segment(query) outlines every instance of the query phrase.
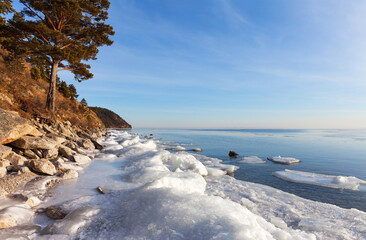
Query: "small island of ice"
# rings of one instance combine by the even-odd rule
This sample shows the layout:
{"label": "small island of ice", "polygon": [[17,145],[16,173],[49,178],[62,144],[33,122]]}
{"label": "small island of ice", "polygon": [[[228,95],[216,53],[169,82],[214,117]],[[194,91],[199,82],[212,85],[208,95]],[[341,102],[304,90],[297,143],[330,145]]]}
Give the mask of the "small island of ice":
{"label": "small island of ice", "polygon": [[267,159],[275,163],[289,165],[293,164],[297,164],[300,163],[300,160],[292,157],[286,157],[276,156],[274,157],[268,157]]}
{"label": "small island of ice", "polygon": [[243,157],[240,161],[239,159],[238,163],[245,164],[262,164],[266,163],[266,161],[262,159],[257,156],[249,156],[247,157]]}
{"label": "small island of ice", "polygon": [[332,188],[346,189],[353,190],[358,190],[360,184],[366,185],[366,181],[357,178],[352,176],[338,176],[321,174],[313,173],[299,171],[289,170],[287,169],[283,171],[277,171],[272,174],[281,179],[292,182],[309,184]]}

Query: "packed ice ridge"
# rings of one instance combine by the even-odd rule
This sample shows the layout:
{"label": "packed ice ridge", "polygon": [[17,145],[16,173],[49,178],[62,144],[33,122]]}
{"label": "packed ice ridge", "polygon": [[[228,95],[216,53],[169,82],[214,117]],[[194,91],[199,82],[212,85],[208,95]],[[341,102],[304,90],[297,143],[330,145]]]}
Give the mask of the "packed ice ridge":
{"label": "packed ice ridge", "polygon": [[360,185],[366,185],[366,181],[357,178],[353,176],[338,176],[321,174],[308,172],[290,170],[286,169],[283,171],[277,171],[272,174],[281,179],[292,182],[309,184],[332,188],[346,189],[353,190],[358,190]]}
{"label": "packed ice ridge", "polygon": [[249,156],[247,157],[243,157],[240,161],[239,159],[238,163],[245,164],[262,164],[266,163],[266,161],[262,159],[257,156]]}
{"label": "packed ice ridge", "polygon": [[279,156],[275,156],[273,157],[268,157],[268,161],[269,160],[275,163],[284,164],[288,165],[300,163],[301,161],[299,159],[291,157],[283,157]]}

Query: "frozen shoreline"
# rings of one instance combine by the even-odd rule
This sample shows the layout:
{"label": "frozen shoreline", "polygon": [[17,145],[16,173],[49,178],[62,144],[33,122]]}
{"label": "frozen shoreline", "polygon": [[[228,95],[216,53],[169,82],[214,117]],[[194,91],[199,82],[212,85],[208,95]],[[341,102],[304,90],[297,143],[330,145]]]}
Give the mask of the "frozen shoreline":
{"label": "frozen shoreline", "polygon": [[[62,186],[70,191],[70,196],[64,192],[56,195],[44,204],[56,204],[69,214],[67,218],[55,221],[39,216],[33,221],[43,228],[41,236],[37,232],[27,235],[32,239],[132,239],[141,238],[164,239],[194,239],[198,238],[213,239],[334,239],[338,238],[355,239],[366,239],[366,213],[353,209],[343,209],[336,206],[304,199],[267,186],[237,180],[224,174],[229,170],[235,171],[232,166],[222,164],[220,160],[199,155],[182,152],[172,153],[164,150],[152,140],[141,139],[137,136],[125,132],[112,130],[103,143],[107,146],[96,156],[94,164],[86,174],[80,176],[78,181],[84,184],[85,189],[74,189],[70,186]],[[96,193],[95,188],[99,182],[106,191],[104,195]]]}

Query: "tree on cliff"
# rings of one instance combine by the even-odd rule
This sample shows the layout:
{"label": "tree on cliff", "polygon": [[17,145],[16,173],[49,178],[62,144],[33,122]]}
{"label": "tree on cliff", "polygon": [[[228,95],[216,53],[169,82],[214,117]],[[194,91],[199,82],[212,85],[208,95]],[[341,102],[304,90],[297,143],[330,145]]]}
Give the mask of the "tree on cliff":
{"label": "tree on cliff", "polygon": [[110,5],[109,0],[19,0],[25,7],[19,14],[15,14],[13,18],[8,21],[9,29],[8,35],[12,37],[2,43],[10,53],[19,56],[35,66],[39,66],[47,70],[50,81],[47,99],[46,107],[53,115],[55,108],[56,86],[57,72],[65,70],[71,71],[74,75],[76,80],[81,81],[92,78],[93,74],[89,70],[91,66],[84,61],[95,60],[98,52],[98,47],[105,45],[110,45],[114,42],[109,37],[114,34],[113,28],[104,22],[108,19],[108,9]]}
{"label": "tree on cliff", "polygon": [[0,23],[2,25],[6,23],[5,18],[1,16],[2,15],[10,13],[14,11],[12,7],[12,0],[0,0]]}

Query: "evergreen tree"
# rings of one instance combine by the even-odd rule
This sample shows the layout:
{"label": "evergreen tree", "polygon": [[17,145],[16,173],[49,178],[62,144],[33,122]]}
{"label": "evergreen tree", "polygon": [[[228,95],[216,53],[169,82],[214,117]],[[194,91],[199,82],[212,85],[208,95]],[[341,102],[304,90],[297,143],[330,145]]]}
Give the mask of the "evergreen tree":
{"label": "evergreen tree", "polygon": [[85,98],[83,98],[80,102],[82,105],[87,106],[88,106],[87,102]]}
{"label": "evergreen tree", "polygon": [[[108,9],[110,5],[109,0],[19,0],[25,7],[19,14],[15,14],[13,18],[9,21],[9,29],[6,34],[11,37],[2,43],[10,53],[21,57],[36,66],[48,70],[50,82],[47,98],[46,108],[53,114],[55,107],[55,97],[57,73],[64,70],[70,70],[74,75],[76,80],[80,81],[92,78],[93,74],[89,70],[91,66],[84,61],[95,60],[98,52],[98,47],[105,45],[110,45],[113,43],[109,37],[114,34],[112,27],[104,22],[108,17]],[[74,99],[76,94],[76,90],[74,87],[75,91]]]}
{"label": "evergreen tree", "polygon": [[78,98],[79,94],[78,96],[77,91],[73,84],[71,84],[67,87],[69,88],[69,93],[70,99],[74,100]]}
{"label": "evergreen tree", "polygon": [[69,88],[66,83],[67,82],[62,81],[61,82],[58,88],[59,92],[62,93],[63,96],[67,98],[69,98],[70,97]]}
{"label": "evergreen tree", "polygon": [[12,0],[0,0],[0,25],[4,25],[6,23],[5,19],[2,15],[10,13],[14,11],[12,7]]}

